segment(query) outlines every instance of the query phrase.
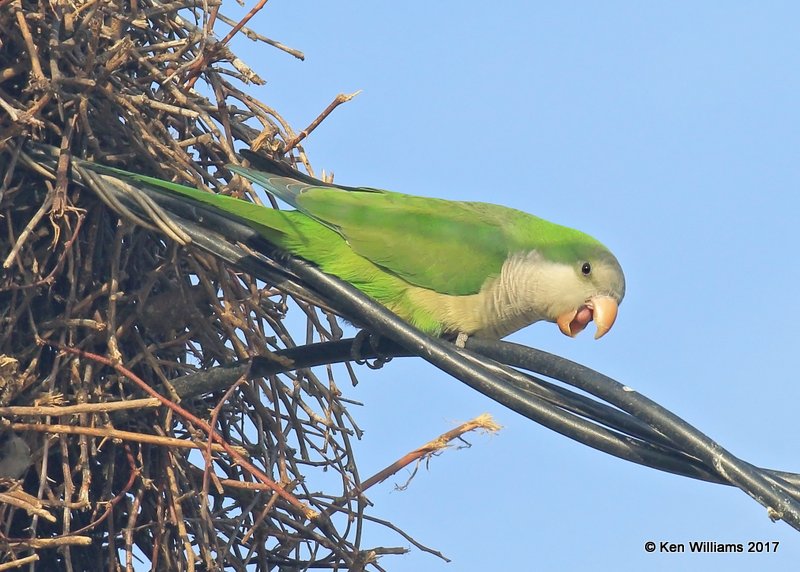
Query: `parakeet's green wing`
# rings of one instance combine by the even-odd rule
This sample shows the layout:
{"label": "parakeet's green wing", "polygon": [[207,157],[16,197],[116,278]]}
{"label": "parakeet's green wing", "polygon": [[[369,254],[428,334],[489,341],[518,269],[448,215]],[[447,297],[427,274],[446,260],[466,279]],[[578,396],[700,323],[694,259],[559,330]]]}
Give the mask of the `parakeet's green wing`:
{"label": "parakeet's green wing", "polygon": [[[372,189],[361,189],[350,187],[319,187],[283,176],[277,176],[232,166],[232,170],[263,186],[298,208],[298,212],[269,210],[269,218],[264,218],[265,207],[223,195],[208,193],[180,184],[97,164],[86,164],[93,170],[169,191],[223,210],[257,228],[263,235],[276,244],[285,243],[277,233],[296,237],[298,230],[295,225],[303,220],[288,215],[303,213],[344,237],[354,252],[417,286],[456,295],[477,293],[488,276],[498,273],[507,255],[500,229],[503,221],[508,222],[508,218],[489,221],[488,225],[482,222],[481,212],[492,205],[461,203],[403,195]],[[454,205],[465,212],[455,217]],[[314,262],[313,257],[303,251],[303,256]],[[314,216],[317,210],[324,216]],[[491,219],[491,213],[483,213]]]}
{"label": "parakeet's green wing", "polygon": [[317,186],[280,175],[272,175],[239,167],[230,169],[261,185],[301,211],[340,233],[355,252],[415,285],[451,295],[465,295],[477,293],[489,276],[496,276],[510,253],[532,249],[531,236],[510,233],[507,229],[529,229],[532,223],[551,224],[516,210],[490,204],[457,202],[406,195],[385,191],[347,187]]}
{"label": "parakeet's green wing", "polygon": [[[518,243],[504,230],[515,225],[508,219],[517,213],[513,210],[480,203],[462,203],[384,192],[345,192],[324,188],[315,188],[303,193],[298,197],[298,207],[304,212],[338,229],[356,253],[402,277],[406,281],[421,287],[452,295],[477,294],[488,277],[497,276],[511,251],[531,249]],[[500,217],[496,209],[504,211]]]}

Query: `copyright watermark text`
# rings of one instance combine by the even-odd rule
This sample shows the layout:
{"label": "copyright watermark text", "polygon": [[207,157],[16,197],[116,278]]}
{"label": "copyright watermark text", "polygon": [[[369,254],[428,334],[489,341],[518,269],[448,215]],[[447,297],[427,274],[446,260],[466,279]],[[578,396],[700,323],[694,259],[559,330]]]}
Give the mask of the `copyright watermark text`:
{"label": "copyright watermark text", "polygon": [[755,541],[739,542],[695,541],[683,542],[661,541],[646,541],[644,544],[645,551],[651,553],[655,552],[660,553],[772,553],[779,551],[780,541]]}

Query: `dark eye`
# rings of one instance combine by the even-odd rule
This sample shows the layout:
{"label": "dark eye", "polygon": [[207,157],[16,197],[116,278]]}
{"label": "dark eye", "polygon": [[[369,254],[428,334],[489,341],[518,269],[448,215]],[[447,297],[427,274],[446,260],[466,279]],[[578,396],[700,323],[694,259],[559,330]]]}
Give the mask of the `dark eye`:
{"label": "dark eye", "polygon": [[584,262],[581,268],[581,272],[585,275],[588,276],[591,272],[591,264],[588,262]]}

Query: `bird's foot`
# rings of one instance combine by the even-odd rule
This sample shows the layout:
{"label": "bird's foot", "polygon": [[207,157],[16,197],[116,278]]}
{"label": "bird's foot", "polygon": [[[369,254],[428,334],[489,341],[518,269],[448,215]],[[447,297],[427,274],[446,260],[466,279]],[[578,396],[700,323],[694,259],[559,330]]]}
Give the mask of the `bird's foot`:
{"label": "bird's foot", "polygon": [[[387,363],[391,361],[392,357],[381,355],[379,348],[381,336],[377,334],[372,333],[367,330],[361,330],[356,334],[351,347],[351,357],[358,365],[365,365],[371,369],[380,369]],[[372,362],[367,358],[362,355],[365,353],[376,355]],[[368,345],[367,352],[364,352],[364,347],[365,341]]]}
{"label": "bird's foot", "polygon": [[457,347],[461,349],[464,349],[467,341],[469,337],[465,332],[460,332],[457,337],[455,341],[456,348]]}

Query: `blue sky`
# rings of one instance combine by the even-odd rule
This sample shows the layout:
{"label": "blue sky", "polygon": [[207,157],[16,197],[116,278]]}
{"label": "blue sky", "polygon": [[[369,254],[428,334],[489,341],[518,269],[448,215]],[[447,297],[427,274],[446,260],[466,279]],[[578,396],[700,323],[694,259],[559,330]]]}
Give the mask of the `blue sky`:
{"label": "blue sky", "polygon": [[[800,212],[800,43],[797,36],[800,6],[795,3],[706,2],[686,3],[402,2],[272,0],[251,24],[258,32],[306,52],[306,61],[239,39],[233,47],[269,84],[249,91],[279,111],[299,131],[340,92],[364,92],[334,112],[304,143],[315,169],[335,172],[338,182],[446,198],[503,203],[591,233],[612,248],[624,267],[629,288],[614,329],[599,342],[586,335],[567,340],[552,324],[536,324],[510,338],[592,366],[658,401],[749,462],[773,468],[800,471],[797,416],[800,389],[794,364],[797,347],[795,297],[800,276],[795,226]],[[614,459],[557,435],[499,406],[421,361],[398,359],[376,374],[364,370],[357,388],[343,387],[346,396],[366,404],[352,411],[367,434],[357,447],[362,473],[368,475],[460,422],[489,411],[504,428],[497,436],[472,436],[472,447],[439,455],[401,492],[392,489],[405,475],[371,489],[374,515],[386,518],[455,561],[449,565],[418,551],[382,560],[393,571],[611,568],[619,570],[786,569],[800,558],[800,537],[789,525],[769,522],[764,509],[740,491],[665,474]],[[642,547],[645,542],[712,540],[719,542],[780,541],[775,554],[695,555],[646,554]],[[403,539],[376,526],[369,529],[364,545],[407,546]]]}

